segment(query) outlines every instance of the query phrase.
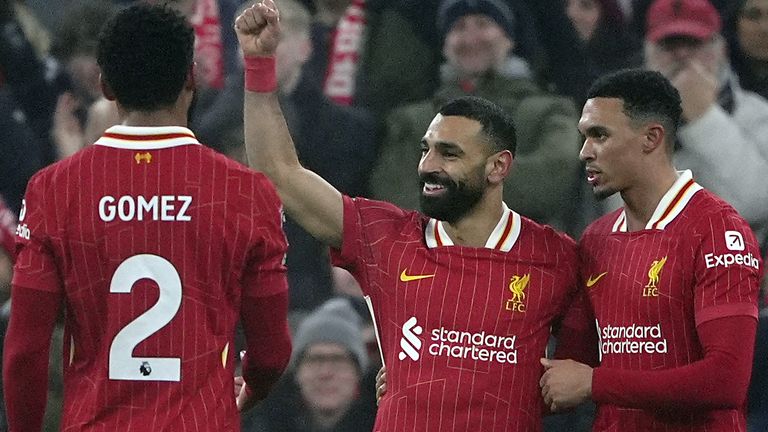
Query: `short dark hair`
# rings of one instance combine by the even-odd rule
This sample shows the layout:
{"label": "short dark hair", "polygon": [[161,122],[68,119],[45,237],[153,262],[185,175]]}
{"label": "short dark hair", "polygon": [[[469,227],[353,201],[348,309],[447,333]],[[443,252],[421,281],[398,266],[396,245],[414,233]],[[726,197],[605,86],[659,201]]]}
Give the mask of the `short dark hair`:
{"label": "short dark hair", "polygon": [[510,115],[505,112],[501,107],[485,99],[472,96],[465,96],[450,101],[442,106],[437,112],[443,116],[459,116],[477,121],[481,124],[483,133],[487,136],[490,147],[493,152],[508,150],[514,155],[516,150],[516,131],[514,123]]}
{"label": "short dark hair", "polygon": [[109,21],[101,33],[98,46],[98,63],[102,71],[102,77],[114,94],[118,102],[128,110],[145,111],[153,111],[173,104],[177,99],[183,87],[189,70],[193,63],[194,31],[183,16],[169,7],[141,3],[128,7],[120,12]]}
{"label": "short dark hair", "polygon": [[626,69],[606,75],[595,81],[588,92],[587,99],[598,98],[617,98],[623,100],[623,112],[634,123],[656,121],[664,125],[670,139],[667,144],[668,150],[672,151],[675,140],[674,137],[681,121],[682,114],[681,99],[679,93],[669,80],[659,72],[641,69]]}

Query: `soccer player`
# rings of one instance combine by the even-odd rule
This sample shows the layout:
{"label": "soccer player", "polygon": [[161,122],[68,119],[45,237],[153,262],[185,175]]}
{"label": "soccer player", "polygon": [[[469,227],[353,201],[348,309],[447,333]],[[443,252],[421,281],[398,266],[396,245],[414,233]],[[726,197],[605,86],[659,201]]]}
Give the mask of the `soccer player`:
{"label": "soccer player", "polygon": [[750,375],[756,327],[758,285],[761,263],[757,242],[748,225],[731,206],[696,183],[690,171],[676,171],[671,159],[675,133],[681,118],[680,96],[670,82],[657,72],[633,70],[606,76],[592,86],[578,126],[585,139],[580,156],[586,163],[586,176],[598,199],[620,192],[625,206],[601,218],[587,228],[580,243],[584,282],[597,318],[601,364],[594,369],[573,361],[543,361],[548,369],[541,381],[543,395],[552,410],[564,409],[590,397],[598,404],[594,431],[745,431],[745,400]]}
{"label": "soccer player", "polygon": [[543,370],[538,359],[544,353],[552,324],[563,319],[561,334],[583,330],[585,335],[593,335],[579,319],[562,318],[576,291],[576,252],[573,240],[520,216],[502,202],[502,183],[512,167],[516,134],[510,118],[498,107],[480,98],[461,98],[443,106],[428,128],[421,143],[422,155],[418,170],[421,181],[421,201],[425,214],[402,210],[389,203],[344,196],[321,178],[299,164],[275,94],[274,56],[280,31],[277,10],[272,0],[266,0],[246,10],[236,21],[238,37],[246,59],[245,131],[249,162],[272,178],[288,212],[306,230],[334,248],[336,262],[353,273],[372,302],[381,335],[381,345],[389,379],[387,393],[379,404],[375,431],[537,431],[542,429],[541,412],[543,406],[537,385]]}
{"label": "soccer player", "polygon": [[[64,308],[65,331],[62,430],[99,431],[239,431],[238,407],[246,407],[265,393],[284,370],[291,352],[286,316],[288,302],[285,269],[282,263],[286,251],[278,195],[267,179],[201,145],[186,125],[194,91],[193,32],[184,18],[167,8],[141,4],[125,9],[107,24],[97,47],[105,97],[116,101],[124,122],[107,130],[92,146],[39,172],[29,181],[17,232],[20,246],[12,287],[13,304],[5,348],[3,377],[10,431],[40,431],[45,403],[50,335],[60,308]],[[243,324],[248,349],[243,368],[246,386],[234,400],[234,331],[238,318]]]}

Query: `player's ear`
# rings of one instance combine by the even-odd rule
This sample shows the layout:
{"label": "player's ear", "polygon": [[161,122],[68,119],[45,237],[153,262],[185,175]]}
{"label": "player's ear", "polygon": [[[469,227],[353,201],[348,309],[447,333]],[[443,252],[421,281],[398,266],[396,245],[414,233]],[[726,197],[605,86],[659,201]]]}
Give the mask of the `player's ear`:
{"label": "player's ear", "polygon": [[486,167],[487,179],[489,183],[495,184],[502,183],[509,173],[514,161],[514,157],[512,156],[511,152],[507,150],[503,150],[503,151],[495,153],[487,159]]}
{"label": "player's ear", "polygon": [[644,153],[650,153],[654,151],[658,148],[662,148],[661,150],[663,151],[665,132],[665,129],[661,124],[657,123],[652,123],[647,126],[644,138],[643,143],[642,149]]}
{"label": "player's ear", "polygon": [[116,100],[116,96],[115,96],[113,91],[107,82],[103,79],[103,75],[101,73],[99,76],[99,81],[101,89],[102,92],[105,98],[110,101],[114,101]]}

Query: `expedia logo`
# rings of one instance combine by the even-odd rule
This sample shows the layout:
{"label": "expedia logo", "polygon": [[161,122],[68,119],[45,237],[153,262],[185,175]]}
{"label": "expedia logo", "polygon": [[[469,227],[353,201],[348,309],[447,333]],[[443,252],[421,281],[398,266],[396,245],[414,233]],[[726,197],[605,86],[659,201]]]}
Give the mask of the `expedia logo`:
{"label": "expedia logo", "polygon": [[19,218],[19,222],[23,222],[26,216],[27,209],[26,206],[26,200],[24,199],[22,199],[21,210],[20,208]]}
{"label": "expedia logo", "polygon": [[751,252],[746,254],[728,254],[716,255],[712,253],[709,253],[704,256],[707,269],[708,268],[714,268],[720,266],[726,267],[727,268],[732,265],[739,265],[752,267],[759,270],[759,263],[758,259],[754,257]]}
{"label": "expedia logo", "polygon": [[17,236],[30,241],[31,232],[27,224],[23,223],[25,219],[27,211],[26,204],[26,200],[22,198],[22,203],[20,212],[19,217],[19,224],[17,225],[15,233]]}
{"label": "expedia logo", "polygon": [[737,231],[727,231],[724,233],[726,246],[729,250],[734,251],[742,251],[745,249],[745,245],[743,237],[741,233]]}
{"label": "expedia logo", "polygon": [[419,351],[422,345],[422,341],[416,336],[422,334],[423,328],[417,325],[417,321],[416,317],[412,317],[406,321],[402,327],[403,336],[400,341],[400,345],[403,350],[399,353],[398,357],[401,361],[408,357],[415,361],[419,359],[420,356]]}

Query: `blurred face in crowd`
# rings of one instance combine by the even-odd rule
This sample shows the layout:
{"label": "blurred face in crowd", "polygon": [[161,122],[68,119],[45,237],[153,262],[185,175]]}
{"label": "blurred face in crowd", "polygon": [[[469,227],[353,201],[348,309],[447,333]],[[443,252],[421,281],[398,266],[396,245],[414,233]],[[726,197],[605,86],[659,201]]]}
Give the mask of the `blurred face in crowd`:
{"label": "blurred face in crowd", "polygon": [[768,60],[768,0],[747,0],[740,14],[737,31],[740,45],[744,52],[750,57],[761,60]]}
{"label": "blurred face in crowd", "polygon": [[703,40],[687,36],[673,36],[662,39],[655,43],[650,41],[646,41],[645,52],[646,66],[650,69],[660,72],[667,78],[671,80],[676,76],[678,72],[693,62],[701,64],[706,71],[712,75],[717,76],[725,54],[723,40],[718,34],[707,40]]}
{"label": "blurred face in crowd", "polygon": [[586,41],[591,38],[597,26],[601,13],[600,6],[596,0],[567,0],[566,8],[566,12],[581,40]]}
{"label": "blurred face in crowd", "polygon": [[96,100],[101,97],[100,75],[100,69],[97,63],[95,56],[90,54],[75,54],[66,61],[66,68],[68,73],[72,79],[75,93],[81,98],[88,103]]}
{"label": "blurred face in crowd", "polygon": [[359,392],[360,371],[352,355],[341,344],[321,342],[310,345],[306,350],[297,368],[296,380],[304,400],[310,410],[329,415],[345,411],[356,398]]}
{"label": "blurred face in crowd", "polygon": [[420,200],[422,212],[428,216],[451,223],[455,222],[468,213],[481,199],[487,186],[486,177],[486,167],[489,156],[488,144],[484,140],[480,122],[459,116],[443,116],[438,114],[431,123],[421,143],[422,156],[418,168],[421,189]]}
{"label": "blurred face in crowd", "polygon": [[482,74],[494,68],[505,60],[509,55],[514,45],[503,29],[492,19],[485,15],[473,14],[464,16],[455,21],[446,36],[443,52],[448,62],[462,74],[470,77]]}
{"label": "blurred face in crowd", "polygon": [[584,137],[584,141],[579,158],[586,163],[587,180],[592,187],[595,195],[598,199],[604,199],[618,192],[625,191],[631,187],[636,176],[643,174],[638,162],[645,134],[645,127],[635,127],[623,110],[623,100],[616,98],[599,98],[587,100],[577,127]]}

